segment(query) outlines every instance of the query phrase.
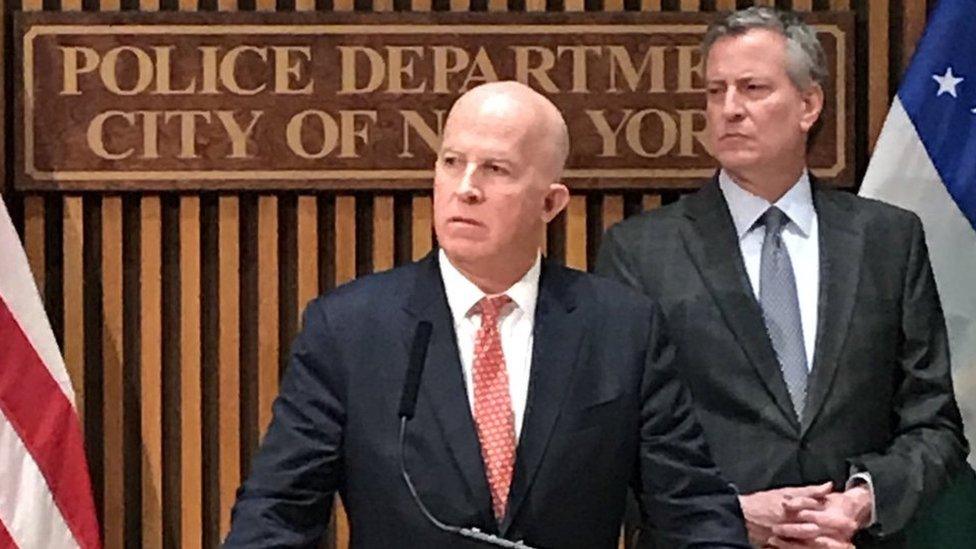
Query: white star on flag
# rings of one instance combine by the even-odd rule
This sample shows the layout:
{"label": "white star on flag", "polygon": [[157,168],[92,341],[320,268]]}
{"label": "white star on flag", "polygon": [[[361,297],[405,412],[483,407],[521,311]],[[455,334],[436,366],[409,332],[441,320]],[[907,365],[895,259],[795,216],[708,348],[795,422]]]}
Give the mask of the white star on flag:
{"label": "white star on flag", "polygon": [[959,83],[963,82],[964,78],[954,76],[951,66],[947,68],[945,75],[941,75],[935,74],[931,77],[940,85],[937,93],[937,97],[942,95],[944,93],[949,93],[952,97],[956,98],[958,97],[956,88]]}

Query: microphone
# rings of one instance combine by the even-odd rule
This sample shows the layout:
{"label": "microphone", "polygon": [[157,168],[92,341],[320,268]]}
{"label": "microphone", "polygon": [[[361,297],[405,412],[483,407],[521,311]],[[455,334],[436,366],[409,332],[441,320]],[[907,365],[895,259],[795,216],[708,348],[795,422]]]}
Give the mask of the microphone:
{"label": "microphone", "polygon": [[432,324],[426,320],[418,324],[411,346],[410,360],[406,374],[398,414],[400,418],[399,443],[399,463],[402,476],[415,503],[428,521],[439,530],[485,544],[506,549],[535,549],[519,541],[512,541],[484,532],[477,528],[448,525],[437,519],[426,506],[419,496],[406,467],[404,445],[407,423],[414,416],[420,381],[423,371],[432,330]]}
{"label": "microphone", "polygon": [[428,321],[421,321],[418,325],[411,345],[409,365],[406,374],[398,414],[400,418],[408,420],[414,416],[420,380],[423,371],[432,330],[432,324]]}

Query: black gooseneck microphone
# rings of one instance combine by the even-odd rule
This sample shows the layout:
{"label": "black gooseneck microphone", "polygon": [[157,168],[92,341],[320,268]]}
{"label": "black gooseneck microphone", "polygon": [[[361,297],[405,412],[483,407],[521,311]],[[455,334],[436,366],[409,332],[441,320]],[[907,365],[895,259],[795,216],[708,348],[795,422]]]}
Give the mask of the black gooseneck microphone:
{"label": "black gooseneck microphone", "polygon": [[422,321],[417,325],[410,351],[410,360],[406,374],[398,414],[400,418],[399,443],[399,463],[402,476],[415,503],[429,522],[442,531],[493,546],[509,549],[535,549],[519,541],[512,541],[484,532],[477,528],[459,527],[446,524],[437,519],[422,502],[409,474],[406,467],[404,445],[407,422],[414,417],[421,376],[424,368],[433,325],[428,321]]}

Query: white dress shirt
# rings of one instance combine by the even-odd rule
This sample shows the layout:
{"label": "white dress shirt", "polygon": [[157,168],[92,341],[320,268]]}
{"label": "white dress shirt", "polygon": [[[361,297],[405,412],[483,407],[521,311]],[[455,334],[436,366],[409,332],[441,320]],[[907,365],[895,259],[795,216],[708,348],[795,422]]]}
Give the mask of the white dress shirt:
{"label": "white dress shirt", "polygon": [[[508,378],[510,395],[514,413],[516,440],[520,435],[527,399],[533,343],[533,330],[541,267],[541,257],[537,257],[533,265],[520,280],[503,293],[512,300],[499,313],[499,330]],[[487,295],[453,266],[444,251],[440,249],[438,259],[448,304],[451,311],[469,404],[474,412],[473,367],[475,339],[481,323],[481,315],[473,313],[474,306]]]}
{"label": "white dress shirt", "polygon": [[719,185],[728,205],[735,228],[748,277],[757,300],[760,295],[760,267],[762,246],[765,234],[765,226],[756,223],[766,210],[774,205],[786,214],[789,219],[783,230],[782,238],[789,254],[795,277],[808,372],[812,368],[818,320],[819,276],[819,247],[818,218],[813,204],[811,184],[807,172],[803,172],[799,180],[774,204],[741,188],[723,169],[719,176]]}

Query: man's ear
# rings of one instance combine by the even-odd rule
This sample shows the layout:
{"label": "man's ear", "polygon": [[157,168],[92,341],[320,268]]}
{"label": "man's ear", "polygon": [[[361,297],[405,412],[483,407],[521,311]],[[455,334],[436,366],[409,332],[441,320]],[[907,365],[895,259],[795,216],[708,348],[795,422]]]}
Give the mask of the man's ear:
{"label": "man's ear", "polygon": [[803,114],[801,118],[801,129],[806,132],[809,132],[819,118],[823,109],[824,103],[824,92],[822,88],[818,83],[813,83],[808,90],[802,92],[803,98]]}
{"label": "man's ear", "polygon": [[544,200],[543,219],[544,223],[549,223],[553,219],[567,206],[570,198],[570,194],[568,188],[559,182],[550,184]]}

